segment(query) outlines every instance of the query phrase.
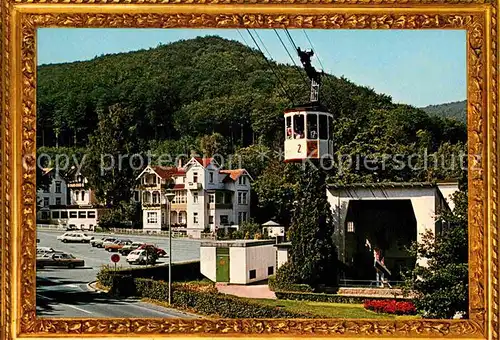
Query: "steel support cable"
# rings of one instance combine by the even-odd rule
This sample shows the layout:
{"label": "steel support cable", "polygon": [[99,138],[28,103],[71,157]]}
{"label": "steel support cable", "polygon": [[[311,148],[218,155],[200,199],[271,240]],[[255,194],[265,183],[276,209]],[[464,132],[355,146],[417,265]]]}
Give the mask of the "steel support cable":
{"label": "steel support cable", "polygon": [[[267,53],[270,59],[273,60],[271,53],[270,53],[257,31],[254,28],[254,32],[257,37],[257,38]],[[280,67],[276,67],[276,70],[279,76],[283,78],[281,79],[285,79],[284,75],[283,74],[279,68]]]}
{"label": "steel support cable", "polygon": [[[289,95],[280,78],[276,73],[270,61],[266,58],[264,58],[266,61],[270,69],[273,73],[277,79],[282,89],[285,94],[285,96],[289,99],[293,106],[294,104],[292,97]],[[265,56],[262,50],[253,36],[249,29],[248,28],[246,29],[252,40],[262,54]]]}
{"label": "steel support cable", "polygon": [[[292,56],[285,44],[278,33],[276,29],[274,29],[274,31],[276,34],[280,42],[284,48],[288,55],[292,61],[293,64],[296,68],[296,70],[299,75],[304,81],[307,88],[310,84],[307,82],[307,78],[305,78],[303,73],[298,69],[301,69],[297,65],[295,60]],[[293,41],[291,41],[293,47],[295,45]],[[296,52],[297,50],[297,48],[295,47]]]}

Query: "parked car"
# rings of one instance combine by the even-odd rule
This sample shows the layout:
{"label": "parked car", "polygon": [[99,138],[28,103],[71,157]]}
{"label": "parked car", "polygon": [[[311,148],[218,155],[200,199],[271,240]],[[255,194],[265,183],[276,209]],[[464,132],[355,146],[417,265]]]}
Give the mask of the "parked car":
{"label": "parked car", "polygon": [[126,256],[126,261],[130,264],[155,264],[157,259],[154,255],[154,253],[149,253],[149,258],[148,256],[148,252],[145,248],[141,250],[137,249],[129,253],[127,257]]}
{"label": "parked car", "polygon": [[44,254],[49,253],[63,253],[62,251],[58,251],[50,247],[37,247],[37,257]]}
{"label": "parked car", "polygon": [[144,243],[138,248],[136,249],[139,250],[150,248],[156,251],[158,257],[163,257],[167,256],[167,255],[166,251],[160,248],[153,244],[148,244]]}
{"label": "parked car", "polygon": [[134,250],[135,250],[145,243],[141,242],[134,242],[132,243],[124,246],[120,249],[118,251],[120,254],[125,256],[127,255]]}
{"label": "parked car", "polygon": [[112,242],[116,241],[116,238],[114,237],[104,237],[100,239],[94,239],[90,242],[93,248],[94,247],[101,248],[105,245],[102,245],[107,242]]}
{"label": "parked car", "polygon": [[105,250],[109,252],[115,252],[127,245],[129,245],[133,243],[131,240],[117,240],[115,243],[111,244],[105,246]]}
{"label": "parked car", "polygon": [[43,268],[49,266],[67,267],[71,269],[77,267],[83,267],[85,264],[84,260],[78,259],[73,256],[74,255],[63,253],[47,253],[42,256],[36,258],[36,264],[37,268]]}
{"label": "parked car", "polygon": [[114,238],[113,240],[109,240],[104,242],[103,241],[102,248],[104,248],[109,245],[113,244],[120,241],[120,239]]}
{"label": "parked car", "polygon": [[41,253],[50,252],[54,252],[54,249],[50,247],[37,247],[37,254]]}
{"label": "parked car", "polygon": [[93,238],[93,237],[87,235],[87,234],[79,232],[67,232],[62,235],[57,237],[57,239],[65,243],[68,242],[90,243]]}

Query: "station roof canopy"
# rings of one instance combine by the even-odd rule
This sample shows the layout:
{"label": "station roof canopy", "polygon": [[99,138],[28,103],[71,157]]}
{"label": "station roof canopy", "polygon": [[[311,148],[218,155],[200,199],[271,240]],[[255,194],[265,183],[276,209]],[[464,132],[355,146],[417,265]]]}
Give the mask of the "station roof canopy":
{"label": "station roof canopy", "polygon": [[440,184],[458,184],[458,182],[437,182],[436,183],[432,182],[383,182],[361,183],[352,183],[348,184],[332,183],[327,184],[328,188],[334,189],[365,188],[385,188],[383,189],[392,188],[431,188],[436,187]]}
{"label": "station roof canopy", "polygon": [[267,245],[272,245],[276,242],[273,240],[264,240],[233,240],[211,241],[202,241],[201,247],[215,247],[219,248],[236,247],[249,247]]}

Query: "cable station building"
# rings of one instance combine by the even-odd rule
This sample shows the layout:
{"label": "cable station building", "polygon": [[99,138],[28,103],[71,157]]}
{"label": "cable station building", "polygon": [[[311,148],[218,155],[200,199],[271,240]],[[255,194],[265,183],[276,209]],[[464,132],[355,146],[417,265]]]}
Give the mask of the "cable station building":
{"label": "cable station building", "polygon": [[367,242],[381,249],[385,259],[385,264],[392,272],[390,280],[401,280],[400,272],[406,268],[414,267],[417,262],[421,265],[426,265],[426,259],[418,259],[410,257],[407,249],[413,241],[421,242],[423,233],[429,230],[435,235],[439,234],[444,226],[437,219],[441,211],[455,209],[451,197],[458,189],[458,182],[428,183],[424,182],[392,183],[373,183],[354,184],[344,185],[327,185],[327,198],[330,204],[336,228],[335,238],[340,260],[345,266],[341,279],[354,281],[373,280],[375,270],[373,266],[373,255],[367,246]]}

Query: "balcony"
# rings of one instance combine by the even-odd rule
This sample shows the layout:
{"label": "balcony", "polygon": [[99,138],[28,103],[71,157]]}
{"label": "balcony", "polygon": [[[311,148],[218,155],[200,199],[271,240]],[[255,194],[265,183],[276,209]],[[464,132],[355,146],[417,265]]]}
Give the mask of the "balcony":
{"label": "balcony", "polygon": [[175,210],[186,210],[187,208],[187,204],[186,202],[182,203],[173,202],[171,206],[172,209]]}
{"label": "balcony", "polygon": [[218,209],[216,210],[223,209],[232,210],[233,208],[233,204],[231,203],[207,203],[207,209]]}
{"label": "balcony", "polygon": [[138,189],[141,190],[145,190],[157,188],[160,188],[160,183],[142,183],[138,185]]}
{"label": "balcony", "polygon": [[142,205],[143,209],[154,209],[161,208],[162,204],[160,203],[150,203],[152,202],[144,203],[144,201]]}
{"label": "balcony", "polygon": [[186,184],[186,188],[189,190],[198,190],[202,189],[202,184],[198,182],[189,182]]}
{"label": "balcony", "polygon": [[68,184],[67,182],[67,187],[70,188],[77,189],[75,188],[82,189],[83,189],[85,185],[85,183],[81,182],[69,182]]}

